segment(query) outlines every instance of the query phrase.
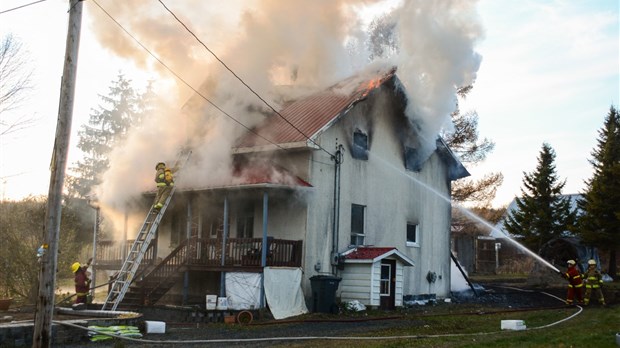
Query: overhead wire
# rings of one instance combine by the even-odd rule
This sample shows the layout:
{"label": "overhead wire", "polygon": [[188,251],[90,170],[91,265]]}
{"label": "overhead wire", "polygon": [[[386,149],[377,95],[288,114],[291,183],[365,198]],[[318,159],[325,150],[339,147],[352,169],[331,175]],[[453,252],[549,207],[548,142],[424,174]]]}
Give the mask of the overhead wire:
{"label": "overhead wire", "polygon": [[333,158],[334,154],[331,153],[317,143],[296,126],[287,119],[279,112],[272,106],[251,87],[239,76],[202,41],[184,22],[179,19],[176,15],[162,0],[157,0],[185,29],[187,31],[219,62],[238,80],[250,91],[269,108],[277,115],[307,139],[315,145],[320,149],[325,152]]}
{"label": "overhead wire", "polygon": [[212,101],[191,85],[158,57],[152,52],[134,36],[107,11],[95,0],[91,1],[114,22],[118,26],[149,54],[180,81],[212,106],[223,114],[243,127],[250,132],[283,150],[286,150],[278,144],[259,134],[228,113]]}
{"label": "overhead wire", "polygon": [[0,14],[3,14],[9,12],[26,7],[32,5],[46,1],[48,0],[39,0],[30,3],[15,7],[7,10],[1,11],[0,10]]}

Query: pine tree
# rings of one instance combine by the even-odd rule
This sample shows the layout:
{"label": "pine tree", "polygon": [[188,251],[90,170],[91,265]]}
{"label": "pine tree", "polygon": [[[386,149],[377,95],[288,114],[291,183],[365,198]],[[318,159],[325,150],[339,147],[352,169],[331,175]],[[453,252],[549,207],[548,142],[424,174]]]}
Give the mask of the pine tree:
{"label": "pine tree", "polygon": [[521,189],[522,197],[516,199],[517,208],[508,214],[504,222],[506,230],[519,238],[522,243],[531,250],[538,251],[545,243],[554,238],[564,236],[569,231],[574,229],[576,214],[571,208],[570,198],[561,196],[561,191],[565,185],[565,181],[559,182],[555,169],[555,152],[548,143],[544,143],[538,158],[538,163],[534,173],[524,173],[523,183],[525,187]]}
{"label": "pine tree", "polygon": [[600,250],[609,252],[608,274],[615,278],[617,274],[616,259],[616,251],[620,246],[620,116],[617,109],[612,106],[604,122],[603,128],[599,130],[599,136],[596,147],[591,154],[593,158],[590,161],[594,170],[593,176],[585,182],[587,188],[579,205],[583,212],[579,220],[579,234],[584,244],[594,246]]}
{"label": "pine tree", "polygon": [[70,196],[84,198],[90,194],[93,187],[100,183],[100,176],[109,168],[109,161],[108,156],[113,148],[125,139],[129,129],[140,124],[143,116],[149,109],[154,97],[149,83],[144,93],[140,93],[131,86],[131,80],[126,79],[123,74],[119,74],[116,80],[111,83],[108,96],[100,95],[103,105],[99,105],[97,109],[92,109],[88,124],[83,125],[78,132],[79,140],[77,147],[85,153],[83,159],[78,161],[75,167],[71,168],[72,175],[67,176],[67,189]]}

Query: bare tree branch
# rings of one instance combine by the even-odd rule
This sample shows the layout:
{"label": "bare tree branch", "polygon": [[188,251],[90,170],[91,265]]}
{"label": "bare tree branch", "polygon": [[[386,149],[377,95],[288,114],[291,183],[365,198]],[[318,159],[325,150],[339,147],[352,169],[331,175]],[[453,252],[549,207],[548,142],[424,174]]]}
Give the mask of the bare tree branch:
{"label": "bare tree branch", "polygon": [[34,119],[24,116],[19,116],[15,117],[8,111],[13,111],[22,106],[28,95],[28,91],[32,89],[31,82],[32,71],[27,69],[27,60],[20,42],[14,39],[11,34],[7,34],[0,43],[0,135],[5,135],[19,131],[33,124]]}

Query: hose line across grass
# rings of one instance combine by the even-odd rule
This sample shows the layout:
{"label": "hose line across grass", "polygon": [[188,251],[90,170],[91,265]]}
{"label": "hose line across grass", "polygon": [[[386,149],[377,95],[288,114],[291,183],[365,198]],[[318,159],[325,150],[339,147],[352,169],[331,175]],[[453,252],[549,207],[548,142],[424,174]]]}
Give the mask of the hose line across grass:
{"label": "hose line across grass", "polygon": [[[216,339],[194,340],[156,340],[125,337],[104,332],[68,322],[56,321],[52,321],[56,324],[72,327],[105,335],[124,340],[141,343],[160,344],[196,344],[219,343],[245,343],[258,342],[281,341],[297,341],[320,340],[331,340],[335,341],[342,340],[348,340],[352,341],[359,340],[363,340],[367,341],[374,340],[420,339],[430,338],[451,337],[489,335],[501,333],[507,331],[498,331],[471,333],[462,333],[427,335],[403,335],[391,336],[371,337],[349,336],[344,337],[338,336],[311,336],[289,337],[248,338],[244,339]],[[542,326],[527,328],[524,330],[537,330],[551,327],[571,319],[580,314],[584,308],[580,306],[575,306],[580,309],[571,315],[555,322]],[[503,288],[526,292],[533,292],[535,291],[508,287]],[[564,301],[556,296],[542,291],[541,293],[559,300]]]}

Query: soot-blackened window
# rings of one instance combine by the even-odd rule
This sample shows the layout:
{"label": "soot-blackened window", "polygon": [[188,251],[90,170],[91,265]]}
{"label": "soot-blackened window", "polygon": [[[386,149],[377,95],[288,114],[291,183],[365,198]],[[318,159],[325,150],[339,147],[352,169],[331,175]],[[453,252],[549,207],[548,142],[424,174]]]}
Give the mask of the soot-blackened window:
{"label": "soot-blackened window", "polygon": [[352,157],[358,159],[364,160],[368,160],[368,135],[358,130],[356,130],[353,135]]}
{"label": "soot-blackened window", "polygon": [[418,236],[418,225],[413,223],[407,223],[406,236],[406,241],[408,246],[414,246],[419,245]]}
{"label": "soot-blackened window", "polygon": [[422,163],[419,152],[417,149],[410,147],[405,147],[405,167],[406,169],[411,171],[418,172],[422,169]]}

